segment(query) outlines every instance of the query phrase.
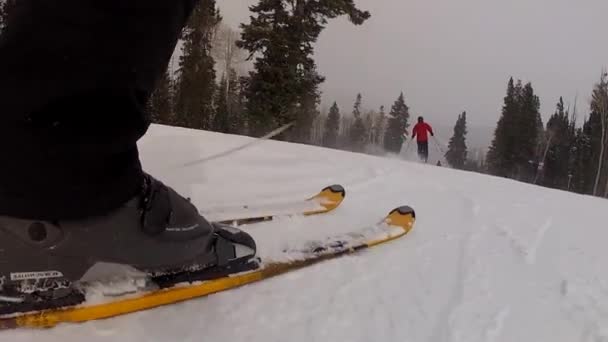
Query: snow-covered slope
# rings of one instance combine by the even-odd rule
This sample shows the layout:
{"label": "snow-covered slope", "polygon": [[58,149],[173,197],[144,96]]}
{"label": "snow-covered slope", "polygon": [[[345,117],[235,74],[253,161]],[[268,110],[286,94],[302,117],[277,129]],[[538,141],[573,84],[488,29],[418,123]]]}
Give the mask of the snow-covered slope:
{"label": "snow-covered slope", "polygon": [[155,126],[140,143],[145,168],[192,198],[204,210],[237,204],[295,200],[315,193],[327,184],[340,183],[347,188],[347,197],[341,208],[326,216],[286,219],[257,225],[249,230],[257,240],[262,258],[283,247],[374,223],[394,207],[406,204],[416,209],[417,221],[414,230],[401,240],[357,255],[323,263],[297,272],[202,299],[112,319],[77,325],[66,325],[47,331],[12,331],[0,333],[0,341],[265,341],[463,341],[608,341],[608,201],[551,190],[502,179],[390,158],[380,158],[306,146],[267,141],[231,155],[187,168],[179,167],[184,163],[224,151],[247,142],[249,138]]}

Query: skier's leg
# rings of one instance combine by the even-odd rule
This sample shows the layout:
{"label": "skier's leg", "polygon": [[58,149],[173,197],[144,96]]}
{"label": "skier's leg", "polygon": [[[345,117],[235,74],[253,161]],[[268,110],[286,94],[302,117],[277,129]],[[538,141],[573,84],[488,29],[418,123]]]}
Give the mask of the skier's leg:
{"label": "skier's leg", "polygon": [[51,1],[19,0],[12,11],[5,31],[0,38],[0,149],[6,161],[0,169],[0,213],[35,218],[50,218],[84,217],[114,209],[138,192],[143,179],[135,142],[145,133],[149,123],[144,107],[158,77],[167,65],[182,26],[194,4],[193,0],[160,1],[148,0],[105,1],[97,0],[61,0]]}
{"label": "skier's leg", "polygon": [[423,144],[423,152],[424,162],[427,163],[428,161],[429,152],[428,145],[428,141],[425,141]]}
{"label": "skier's leg", "polygon": [[146,272],[171,272],[175,270],[216,268],[237,262],[248,262],[255,253],[255,242],[245,233],[209,224],[187,199],[142,171],[135,142],[147,131],[149,123],[144,107],[157,79],[166,68],[180,32],[196,0],[126,0],[116,1],[94,0],[19,0],[11,13],[6,30],[0,37],[0,149],[5,161],[0,169],[0,228],[0,279],[6,279],[0,291],[0,310],[12,288],[18,289],[20,279],[29,275],[45,280],[76,281],[91,274],[91,267],[102,262],[132,266]]}
{"label": "skier's leg", "polygon": [[419,160],[424,160],[424,145],[422,141],[417,141],[417,152]]}

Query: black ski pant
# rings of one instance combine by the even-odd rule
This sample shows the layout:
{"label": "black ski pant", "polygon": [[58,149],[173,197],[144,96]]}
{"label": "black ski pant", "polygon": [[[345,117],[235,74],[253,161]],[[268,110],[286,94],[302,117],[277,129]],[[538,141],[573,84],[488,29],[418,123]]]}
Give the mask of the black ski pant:
{"label": "black ski pant", "polygon": [[165,71],[178,38],[196,0],[18,0],[10,13],[6,28],[0,36],[0,209],[0,215],[52,220],[84,217],[100,214],[119,206],[140,191],[143,177],[136,142],[148,130],[149,120],[145,106],[158,78]]}
{"label": "black ski pant", "polygon": [[428,153],[429,155],[428,148],[428,141],[417,141],[418,149],[418,157],[426,163],[428,160]]}

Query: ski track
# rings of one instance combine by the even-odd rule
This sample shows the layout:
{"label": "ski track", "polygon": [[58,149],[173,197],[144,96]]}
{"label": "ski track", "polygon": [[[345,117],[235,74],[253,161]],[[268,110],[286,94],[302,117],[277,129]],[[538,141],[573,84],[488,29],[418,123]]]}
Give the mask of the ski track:
{"label": "ski track", "polygon": [[[465,261],[469,242],[473,234],[470,227],[464,233],[460,232],[460,236],[458,244],[458,253],[451,287],[452,289],[447,301],[441,311],[438,318],[434,330],[434,334],[430,337],[429,342],[434,342],[453,341],[454,337],[454,333],[452,330],[452,323],[450,319],[454,315],[458,305],[462,302],[464,293],[464,284],[466,273],[466,268]],[[471,214],[475,213],[471,198],[463,202],[468,204],[464,211],[470,210]],[[469,226],[471,222],[465,222],[468,220],[462,220],[464,224],[458,225],[464,227]]]}
{"label": "ski track", "polygon": [[275,221],[244,227],[256,238],[261,257],[272,257],[284,248],[366,227],[375,223],[390,210],[399,205],[411,205],[417,212],[416,226],[408,236],[389,244],[354,255],[326,262],[262,282],[208,297],[117,318],[76,325],[62,325],[52,330],[0,332],[0,341],[119,341],[130,340],[159,341],[201,341],[262,342],[279,341],[308,342],[315,341],[460,342],[561,341],[608,342],[608,275],[605,271],[607,231],[604,226],[608,202],[502,179],[400,160],[416,155],[413,151],[398,157],[381,158],[301,145],[267,141],[225,157],[188,168],[179,165],[239,146],[250,138],[152,125],[149,135],[140,142],[144,167],[192,199],[201,208],[206,208],[300,200],[335,182],[346,187],[346,200],[336,211],[322,216],[280,218]]}
{"label": "ski track", "polygon": [[504,322],[510,313],[509,307],[505,307],[496,314],[491,325],[488,328],[485,333],[485,341],[490,342],[496,341],[499,337],[504,326]]}
{"label": "ski track", "polygon": [[522,258],[523,258],[528,265],[533,265],[536,261],[537,253],[545,236],[545,235],[552,225],[552,219],[548,218],[537,231],[536,235],[531,239],[529,243],[526,243],[524,239],[518,237],[508,225],[500,226],[498,228],[500,232],[509,242],[514,251]]}
{"label": "ski track", "polygon": [[590,285],[586,281],[582,281],[579,285],[568,285],[572,288],[566,298],[565,305],[568,317],[574,322],[578,323],[582,326],[580,334],[579,341],[586,342],[604,342],[608,341],[608,330],[605,324],[608,318],[608,315],[604,308],[598,306],[597,302],[606,302],[606,298],[598,298],[591,293]]}
{"label": "ski track", "polygon": [[539,229],[536,235],[535,239],[529,248],[526,254],[526,262],[531,265],[535,263],[536,259],[537,252],[547,232],[552,226],[552,220],[550,217]]}

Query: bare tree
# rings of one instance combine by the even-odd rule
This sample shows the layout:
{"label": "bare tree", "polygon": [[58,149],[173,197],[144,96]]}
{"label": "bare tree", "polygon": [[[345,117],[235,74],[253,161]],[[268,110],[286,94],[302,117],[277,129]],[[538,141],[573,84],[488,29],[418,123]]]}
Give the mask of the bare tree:
{"label": "bare tree", "polygon": [[[552,141],[554,136],[554,131],[552,130],[548,130],[546,138],[546,143],[540,164],[540,167],[544,170],[547,154],[552,145]],[[534,179],[533,184],[537,184],[540,172],[536,171]],[[539,146],[540,148],[540,143]]]}
{"label": "bare tree", "polygon": [[219,74],[225,73],[226,76],[232,68],[236,70],[237,74],[241,74],[240,66],[246,62],[247,52],[241,49],[236,46],[236,42],[239,38],[239,33],[226,25],[221,24],[216,33],[213,42],[212,55],[222,70]]}
{"label": "bare tree", "polygon": [[[598,195],[600,179],[604,165],[604,158],[606,143],[606,131],[608,124],[608,73],[604,70],[602,73],[599,84],[597,84],[593,94],[592,105],[592,110],[597,112],[600,116],[601,124],[601,128],[600,151],[593,193],[596,197]],[[608,196],[608,179],[607,181],[603,195],[604,197]]]}
{"label": "bare tree", "polygon": [[[608,73],[604,71],[601,82],[601,94],[599,104],[600,108],[599,110],[601,118],[602,128],[602,155],[600,158],[600,164],[605,159],[603,154],[607,144],[608,134],[607,135],[608,123],[608,82],[606,78],[608,77]],[[603,196],[608,198],[608,177],[606,177],[606,182],[604,191]]]}

